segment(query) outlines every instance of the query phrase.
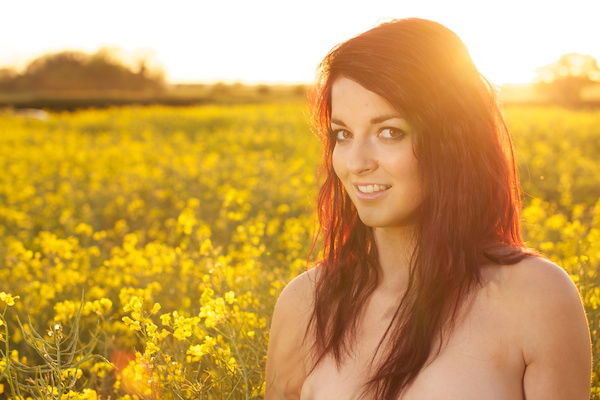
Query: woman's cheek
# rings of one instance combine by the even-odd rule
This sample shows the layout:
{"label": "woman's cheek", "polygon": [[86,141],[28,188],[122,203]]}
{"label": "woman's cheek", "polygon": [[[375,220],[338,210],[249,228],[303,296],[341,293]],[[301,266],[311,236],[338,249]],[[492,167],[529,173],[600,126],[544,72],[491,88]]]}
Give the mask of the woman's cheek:
{"label": "woman's cheek", "polygon": [[342,176],[343,172],[341,171],[340,162],[340,156],[339,152],[335,146],[332,153],[332,165],[334,172],[339,179],[343,181]]}

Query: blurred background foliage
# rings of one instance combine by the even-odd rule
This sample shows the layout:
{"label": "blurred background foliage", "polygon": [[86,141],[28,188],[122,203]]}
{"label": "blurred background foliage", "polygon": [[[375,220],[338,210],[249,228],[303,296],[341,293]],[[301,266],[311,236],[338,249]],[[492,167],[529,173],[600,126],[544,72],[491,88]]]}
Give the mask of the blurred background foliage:
{"label": "blurred background foliage", "polygon": [[569,106],[576,106],[585,103],[586,98],[593,97],[593,91],[599,90],[600,76],[600,68],[596,59],[592,56],[575,53],[569,53],[561,56],[555,63],[537,68],[537,77],[534,82],[534,88],[543,96],[554,103]]}

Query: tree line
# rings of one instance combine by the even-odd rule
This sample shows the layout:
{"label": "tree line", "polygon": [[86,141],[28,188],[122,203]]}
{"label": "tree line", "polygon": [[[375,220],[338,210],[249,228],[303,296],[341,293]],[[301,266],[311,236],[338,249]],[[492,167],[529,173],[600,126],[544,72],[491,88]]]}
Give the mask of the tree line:
{"label": "tree line", "polygon": [[[70,92],[99,94],[111,92],[126,92],[150,94],[162,96],[168,91],[163,70],[151,70],[143,59],[138,63],[137,68],[125,65],[107,49],[102,49],[93,54],[74,51],[64,51],[43,55],[30,62],[22,73],[10,68],[0,68],[0,94],[7,95],[26,93],[53,93],[59,96]],[[537,92],[544,101],[565,105],[582,105],[582,91],[587,87],[596,85],[600,87],[600,68],[596,59],[592,56],[575,53],[568,53],[560,57],[555,63],[537,68],[537,78],[532,83]],[[263,95],[271,90],[263,85],[257,89]],[[219,84],[214,86],[211,93],[212,98],[220,89]],[[597,102],[600,106],[600,97]]]}
{"label": "tree line", "polygon": [[542,95],[552,102],[565,105],[578,105],[582,103],[582,91],[587,87],[600,85],[600,68],[596,59],[593,56],[574,53],[563,54],[555,63],[540,67],[536,70],[537,76],[533,84],[535,89]]}
{"label": "tree line", "polygon": [[102,49],[93,54],[76,51],[64,51],[43,55],[31,61],[21,73],[11,68],[0,68],[0,92],[7,93],[34,92],[52,92],[87,91],[98,92],[115,90],[137,92],[144,91],[159,92],[165,90],[165,82],[164,73],[160,70],[150,70],[147,66],[145,61],[140,61],[136,69],[123,64],[106,49]]}

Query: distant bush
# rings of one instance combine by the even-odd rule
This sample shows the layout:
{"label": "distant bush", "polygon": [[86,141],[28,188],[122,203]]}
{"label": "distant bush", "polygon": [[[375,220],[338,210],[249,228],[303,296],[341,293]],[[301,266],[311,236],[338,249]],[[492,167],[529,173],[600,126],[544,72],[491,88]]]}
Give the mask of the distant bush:
{"label": "distant bush", "polygon": [[256,89],[258,94],[261,95],[268,95],[270,92],[271,91],[268,85],[260,84],[262,85],[258,85]]}
{"label": "distant bush", "polygon": [[597,60],[593,56],[574,53],[569,53],[561,56],[555,63],[541,67],[537,69],[538,76],[534,83],[534,87],[539,93],[555,103],[570,106],[582,105],[582,93],[585,88],[591,87],[600,83],[600,67]]}
{"label": "distant bush", "polygon": [[90,91],[99,92],[109,90],[136,91],[162,91],[166,87],[163,71],[150,71],[143,60],[135,71],[121,62],[107,50],[103,49],[91,55],[82,52],[72,51],[64,51],[40,56],[28,64],[22,74],[8,68],[0,69],[0,91],[7,92],[35,92],[42,91],[49,92]]}

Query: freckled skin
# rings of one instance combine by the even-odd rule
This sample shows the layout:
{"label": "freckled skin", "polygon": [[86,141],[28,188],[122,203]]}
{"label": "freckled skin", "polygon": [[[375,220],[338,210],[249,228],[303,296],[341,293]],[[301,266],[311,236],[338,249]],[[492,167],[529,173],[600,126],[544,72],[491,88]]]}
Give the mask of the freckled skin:
{"label": "freckled skin", "polygon": [[[332,109],[331,118],[345,123],[341,125],[332,122],[331,126],[332,130],[344,129],[334,134],[338,139],[333,151],[332,160],[334,170],[357,209],[360,218],[367,226],[378,227],[398,226],[407,224],[414,211],[421,202],[422,193],[418,175],[418,162],[413,152],[413,139],[415,132],[405,119],[395,118],[378,123],[372,124],[371,119],[382,115],[399,114],[397,110],[381,96],[366,89],[356,82],[345,77],[339,77],[333,82],[331,95]],[[359,199],[356,194],[355,181],[393,185],[382,198],[374,200]]]}

